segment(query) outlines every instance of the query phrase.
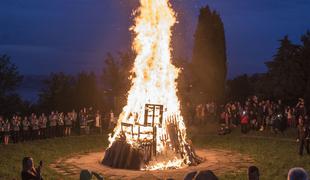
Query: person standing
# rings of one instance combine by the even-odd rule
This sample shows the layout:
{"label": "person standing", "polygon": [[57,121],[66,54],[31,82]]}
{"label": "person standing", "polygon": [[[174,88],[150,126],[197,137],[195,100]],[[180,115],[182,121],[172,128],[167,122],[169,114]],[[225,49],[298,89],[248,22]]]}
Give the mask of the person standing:
{"label": "person standing", "polygon": [[21,141],[22,139],[22,117],[20,116],[18,116],[19,132],[18,135],[18,141]]}
{"label": "person standing", "polygon": [[246,112],[247,111],[243,111],[241,117],[241,132],[245,134],[248,132],[249,117],[248,116]]}
{"label": "person standing", "polygon": [[51,138],[55,138],[56,136],[56,130],[57,120],[58,118],[56,113],[52,112],[50,116],[50,136]]}
{"label": "person standing", "polygon": [[64,115],[61,111],[61,113],[59,113],[57,124],[57,136],[59,137],[63,137],[64,135]]}
{"label": "person standing", "polygon": [[4,141],[3,137],[4,139],[4,121],[2,116],[0,116],[0,144]]}
{"label": "person standing", "polygon": [[74,109],[71,114],[72,116],[72,126],[71,127],[73,128],[71,128],[76,134],[78,132],[79,126],[79,122],[77,121],[78,117],[78,115],[76,111]]}
{"label": "person standing", "polygon": [[17,116],[13,116],[12,123],[12,133],[13,131],[12,136],[13,143],[18,143],[19,139],[20,128],[20,124],[19,117]]}
{"label": "person standing", "polygon": [[117,122],[116,120],[115,122],[116,117],[115,119],[114,114],[112,110],[110,112],[110,129],[112,129],[116,126]]}
{"label": "person standing", "polygon": [[96,133],[98,133],[102,134],[102,130],[101,125],[102,124],[101,120],[101,116],[99,111],[97,111],[96,114],[95,119],[95,123]]}
{"label": "person standing", "polygon": [[72,114],[73,115],[72,113],[67,113],[67,115],[65,117],[65,123],[64,121],[65,125],[65,136],[70,136],[71,134],[72,122],[73,118]]}
{"label": "person standing", "polygon": [[45,139],[47,136],[47,118],[43,112],[40,119],[40,135],[42,139]]}
{"label": "person standing", "polygon": [[231,117],[232,121],[231,122],[233,127],[237,127],[239,125],[238,118],[238,111],[237,107],[235,103],[232,103],[231,108]]}
{"label": "person standing", "polygon": [[36,115],[34,113],[32,116],[31,123],[32,131],[31,140],[35,140],[38,139],[39,133],[39,121]]}
{"label": "person standing", "polygon": [[293,127],[293,113],[291,107],[288,106],[285,111],[287,123],[288,127]]}
{"label": "person standing", "polygon": [[96,115],[93,108],[91,107],[90,107],[87,112],[87,122],[90,129],[91,130],[93,130],[95,127],[95,115]]}
{"label": "person standing", "polygon": [[25,116],[22,122],[22,131],[23,141],[27,141],[29,140],[30,132],[30,128],[29,130],[30,124],[29,120],[28,122],[28,118],[29,117]]}
{"label": "person standing", "polygon": [[9,143],[10,131],[11,126],[9,121],[7,118],[4,122],[4,144],[7,145]]}
{"label": "person standing", "polygon": [[299,99],[299,100],[295,108],[296,109],[295,114],[296,112],[296,117],[298,118],[300,116],[304,117],[307,113],[304,101],[304,99],[300,98]]}
{"label": "person standing", "polygon": [[308,155],[310,155],[309,143],[310,139],[310,134],[308,125],[305,124],[302,116],[299,116],[298,129],[298,135],[297,142],[299,142],[299,155],[302,156],[304,148],[306,149]]}
{"label": "person standing", "polygon": [[259,102],[258,104],[257,111],[257,117],[258,127],[259,131],[263,131],[264,129],[264,115],[263,102]]}
{"label": "person standing", "polygon": [[86,134],[87,120],[87,118],[85,114],[83,112],[80,116],[80,135],[81,135],[84,134],[82,135]]}

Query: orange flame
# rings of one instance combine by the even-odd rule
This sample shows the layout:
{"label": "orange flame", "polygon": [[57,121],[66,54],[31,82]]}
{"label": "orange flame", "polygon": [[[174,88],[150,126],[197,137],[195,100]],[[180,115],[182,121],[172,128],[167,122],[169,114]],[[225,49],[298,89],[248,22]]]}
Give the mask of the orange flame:
{"label": "orange flame", "polygon": [[[168,118],[173,116],[180,132],[181,140],[181,144],[186,144],[186,128],[180,112],[180,103],[176,94],[177,90],[176,85],[176,81],[179,71],[171,62],[171,50],[170,46],[171,38],[171,29],[176,21],[176,16],[169,3],[168,0],[140,0],[140,6],[137,11],[137,15],[135,19],[135,24],[131,29],[135,34],[135,38],[133,43],[133,47],[137,55],[135,59],[133,70],[134,75],[131,88],[128,94],[128,99],[127,103],[119,117],[117,125],[109,139],[111,145],[122,132],[121,123],[136,124],[144,124],[144,113],[145,104],[159,104],[164,105],[164,109],[162,126],[158,128],[156,140],[158,154],[166,151],[168,147],[159,139],[167,134],[167,124]],[[145,168],[150,170],[159,169],[163,169],[175,166],[180,167],[185,165],[188,158],[186,155],[182,158],[176,155],[160,162],[156,162]],[[134,146],[139,142],[137,135],[125,134],[127,142]],[[139,138],[144,139],[150,138],[148,134]],[[151,131],[147,127],[143,127],[142,131]],[[134,134],[138,133],[138,128],[133,128]],[[131,115],[136,113],[136,117]]]}

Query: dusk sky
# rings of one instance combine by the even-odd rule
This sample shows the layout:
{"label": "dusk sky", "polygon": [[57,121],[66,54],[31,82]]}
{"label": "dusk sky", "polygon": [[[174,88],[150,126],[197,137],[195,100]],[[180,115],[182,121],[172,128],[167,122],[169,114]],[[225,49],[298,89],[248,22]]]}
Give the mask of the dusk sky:
{"label": "dusk sky", "polygon": [[[73,74],[82,71],[91,71],[100,72],[103,65],[103,60],[107,52],[115,53],[128,50],[130,46],[132,37],[128,29],[132,24],[132,10],[137,6],[137,0],[0,0],[0,54],[8,54],[17,65],[23,74],[47,74],[62,71]],[[175,26],[172,46],[176,56],[191,58],[194,31],[196,27],[199,8],[206,5],[219,12],[224,22],[227,44],[229,71],[229,78],[244,73],[265,72],[264,62],[270,60],[275,53],[279,44],[278,40],[287,34],[297,44],[301,35],[310,29],[310,0],[173,0],[172,4],[177,14],[179,23]]]}

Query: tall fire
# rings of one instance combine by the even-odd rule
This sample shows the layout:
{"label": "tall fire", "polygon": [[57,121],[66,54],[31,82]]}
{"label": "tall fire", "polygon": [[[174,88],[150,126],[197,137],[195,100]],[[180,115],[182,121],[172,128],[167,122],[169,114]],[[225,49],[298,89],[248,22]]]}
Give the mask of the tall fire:
{"label": "tall fire", "polygon": [[137,55],[135,59],[133,70],[132,85],[128,95],[127,105],[123,108],[123,112],[119,116],[118,123],[109,139],[110,143],[109,147],[106,151],[102,164],[116,168],[152,170],[178,168],[199,164],[201,160],[196,155],[187,137],[185,124],[180,111],[180,103],[176,94],[176,81],[179,71],[171,62],[171,50],[170,46],[171,36],[171,29],[176,21],[175,13],[167,0],[140,0],[140,6],[136,12],[135,24],[131,29],[135,34],[135,38],[133,43],[133,47]]}

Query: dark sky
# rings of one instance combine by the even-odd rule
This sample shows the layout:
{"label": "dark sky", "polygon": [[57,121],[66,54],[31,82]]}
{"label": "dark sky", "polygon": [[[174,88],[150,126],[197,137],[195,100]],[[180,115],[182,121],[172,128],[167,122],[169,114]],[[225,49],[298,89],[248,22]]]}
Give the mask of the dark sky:
{"label": "dark sky", "polygon": [[[76,73],[83,70],[100,72],[103,64],[103,60],[107,52],[115,53],[119,51],[124,51],[130,48],[131,35],[128,30],[132,20],[132,9],[136,7],[137,0],[0,0],[0,54],[6,53],[12,57],[12,61],[17,64],[21,72],[25,74],[48,74],[52,72],[64,71],[68,73]],[[233,77],[239,74],[261,72],[266,71],[263,62],[271,59],[277,48],[279,39],[288,34],[294,42],[298,42],[300,35],[310,28],[310,0],[173,0],[172,4],[177,13],[179,23],[174,27],[173,46],[176,56],[186,56],[190,59],[194,32],[200,7],[207,5],[219,12],[224,22],[227,42],[227,48],[229,68],[229,77]]]}

